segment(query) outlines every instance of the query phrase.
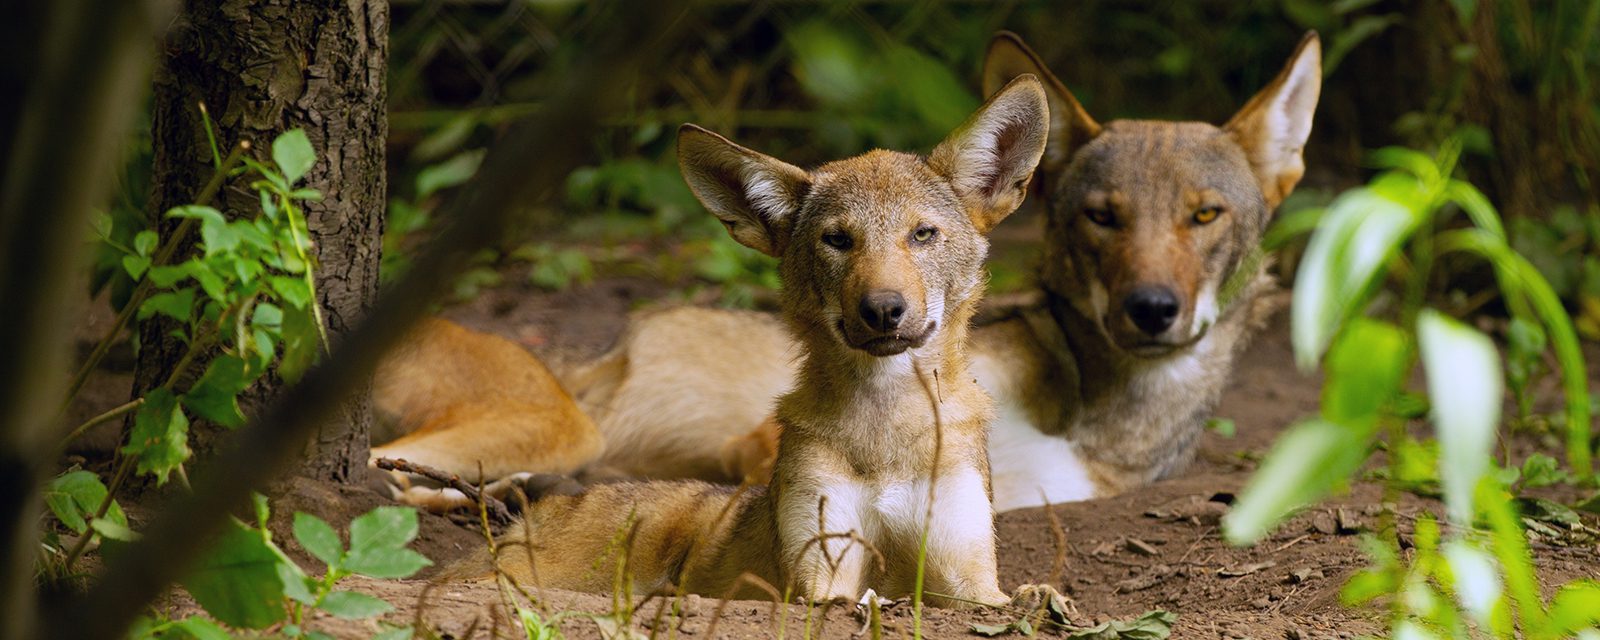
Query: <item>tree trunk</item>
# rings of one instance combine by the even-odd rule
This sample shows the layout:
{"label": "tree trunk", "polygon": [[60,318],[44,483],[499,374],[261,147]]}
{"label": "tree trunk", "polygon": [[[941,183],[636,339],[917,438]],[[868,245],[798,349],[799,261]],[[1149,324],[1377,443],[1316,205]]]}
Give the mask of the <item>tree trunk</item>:
{"label": "tree trunk", "polygon": [[[304,204],[315,255],[317,293],[332,340],[354,325],[376,294],[385,198],[386,67],[389,14],[387,0],[186,0],[180,17],[167,38],[156,79],[152,131],[154,158],[149,212],[158,216],[173,206],[189,203],[212,172],[211,154],[198,103],[207,105],[223,150],[241,139],[250,141],[258,158],[267,158],[273,137],[292,128],[304,128],[318,155],[317,162],[301,185],[321,191],[323,200]],[[347,481],[365,469],[372,412],[369,395],[364,392],[346,402],[339,418],[323,425],[308,447],[302,472],[316,478]],[[156,386],[170,374],[184,348],[166,336],[169,324],[150,320],[141,327],[141,346],[135,376],[135,395]],[[234,180],[219,197],[219,208],[231,216],[259,211],[257,197],[244,180]],[[214,426],[196,425],[191,443],[198,457],[215,450],[219,434]],[[245,404],[258,406],[276,392],[279,381],[263,380]],[[162,218],[158,221],[164,237],[177,226]]]}

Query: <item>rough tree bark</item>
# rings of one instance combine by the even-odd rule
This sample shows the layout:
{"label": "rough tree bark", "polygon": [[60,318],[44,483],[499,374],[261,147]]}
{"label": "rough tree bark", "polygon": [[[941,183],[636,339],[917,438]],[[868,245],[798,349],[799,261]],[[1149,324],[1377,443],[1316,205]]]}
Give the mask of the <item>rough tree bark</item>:
{"label": "rough tree bark", "polygon": [[[238,140],[251,140],[258,156],[266,159],[272,138],[290,128],[304,128],[319,156],[303,185],[321,191],[323,200],[305,204],[309,231],[316,255],[318,296],[332,340],[355,324],[376,294],[385,198],[386,73],[389,14],[387,0],[185,0],[180,17],[166,39],[155,82],[152,127],[154,155],[150,210],[154,215],[190,201],[212,172],[211,156],[197,103],[206,103],[224,149]],[[347,402],[338,418],[323,425],[309,445],[302,471],[311,477],[348,481],[365,469],[372,412],[368,394],[361,393]],[[141,349],[135,375],[136,395],[168,377],[183,347],[164,337],[169,328],[158,321],[141,326]],[[244,180],[236,180],[225,189],[218,207],[227,213],[259,210],[259,204]],[[201,457],[216,448],[217,429],[197,426],[192,445]],[[275,393],[277,383],[264,381],[250,405]],[[162,219],[161,230],[169,233],[176,225]]]}

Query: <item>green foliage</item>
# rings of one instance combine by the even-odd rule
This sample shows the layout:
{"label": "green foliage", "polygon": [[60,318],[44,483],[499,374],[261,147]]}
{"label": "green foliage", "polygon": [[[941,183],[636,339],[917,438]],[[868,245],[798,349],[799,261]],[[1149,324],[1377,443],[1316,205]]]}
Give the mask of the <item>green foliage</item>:
{"label": "green foliage", "polygon": [[[335,589],[338,582],[352,573],[385,578],[405,578],[431,563],[409,547],[418,530],[416,511],[408,508],[380,507],[351,521],[349,548],[342,545],[338,533],[324,521],[307,513],[295,513],[292,533],[300,546],[327,566],[322,576],[309,576],[279,548],[265,526],[268,514],[265,499],[256,495],[256,528],[235,520],[182,583],[209,616],[235,629],[262,629],[281,624],[282,635],[292,638],[318,638],[327,636],[303,627],[308,610],[318,610],[339,618],[365,619],[394,610],[390,604],[371,595]],[[147,620],[143,630],[134,632],[133,638],[166,637],[171,630],[180,630],[202,638],[194,629],[227,634],[203,617],[157,623]],[[382,630],[374,639],[391,640],[411,637],[411,627]]]}
{"label": "green foliage", "polygon": [[[1092,627],[1082,628],[1066,625],[1064,612],[1051,609],[1050,616],[1038,621],[1063,631],[1063,637],[1073,640],[1164,640],[1169,637],[1177,615],[1163,610],[1152,610],[1130,620],[1114,620]],[[1006,624],[973,624],[970,631],[979,636],[992,637],[1014,634],[1033,637],[1036,633],[1035,624],[1027,617]]]}
{"label": "green foliage", "polygon": [[[1549,282],[1508,244],[1496,210],[1470,185],[1451,177],[1460,146],[1447,146],[1437,159],[1400,149],[1383,150],[1375,159],[1389,169],[1366,186],[1343,194],[1318,216],[1293,292],[1293,343],[1299,363],[1307,368],[1321,362],[1326,374],[1320,416],[1291,428],[1282,436],[1223,523],[1226,537],[1237,544],[1255,542],[1286,516],[1348,481],[1382,437],[1390,456],[1383,476],[1393,487],[1442,492],[1451,529],[1447,537],[1430,517],[1419,518],[1413,531],[1414,554],[1403,562],[1389,530],[1387,540],[1367,539],[1372,567],[1350,578],[1341,597],[1353,605],[1390,597],[1395,637],[1478,637],[1470,629],[1497,637],[1555,638],[1594,626],[1600,611],[1567,614],[1593,595],[1593,583],[1575,583],[1563,589],[1567,602],[1542,601],[1523,526],[1542,528],[1541,519],[1575,524],[1578,517],[1562,505],[1529,499],[1530,516],[1521,515],[1510,488],[1543,486],[1569,479],[1552,457],[1531,455],[1520,468],[1494,469],[1492,457],[1507,378],[1517,394],[1525,393],[1531,365],[1550,345],[1562,367],[1569,414],[1568,462],[1579,477],[1589,477],[1588,402],[1584,365],[1571,322]],[[1513,319],[1508,330],[1510,360],[1503,365],[1491,338],[1427,305],[1431,271],[1440,255],[1464,252],[1488,260]],[[1391,279],[1401,283],[1398,304],[1386,305],[1393,321],[1373,318],[1377,294]],[[1417,441],[1407,433],[1406,422],[1420,417],[1424,405],[1438,441]],[[1406,392],[1404,384],[1419,363],[1426,381],[1426,400]],[[1467,216],[1471,227],[1434,233],[1457,210]]]}
{"label": "green foliage", "polygon": [[[112,495],[130,473],[153,476],[158,484],[165,484],[175,472],[181,476],[190,457],[189,432],[194,417],[233,429],[245,423],[237,398],[270,371],[287,381],[295,381],[316,360],[323,337],[301,202],[321,198],[318,192],[294,186],[316,163],[315,152],[303,131],[291,130],[272,143],[273,164],[243,160],[262,208],[253,215],[228,215],[208,205],[184,205],[166,212],[166,218],[180,220],[178,237],[163,239],[153,230],[138,230],[127,243],[116,241],[103,216],[95,229],[104,249],[120,252],[119,269],[137,288],[127,304],[137,304],[137,319],[165,318],[173,325],[167,336],[185,346],[169,377],[127,408],[135,411],[127,441],[119,450],[123,460],[109,489],[87,471],[70,471],[52,480],[47,503],[58,522],[81,537],[70,552],[60,548],[53,534],[46,534],[45,546],[51,558],[63,557],[66,570],[98,538],[127,540],[134,535]],[[271,593],[236,593],[212,602],[229,622],[254,624],[266,618],[254,605]],[[262,549],[237,531],[231,531],[219,542],[236,557],[215,570],[260,557]],[[185,257],[172,252],[190,229],[198,229],[198,251]],[[185,388],[188,373],[201,361],[204,371]],[[164,254],[172,254],[174,264],[157,264]],[[183,632],[183,627],[164,627],[164,633]],[[205,585],[209,574],[203,571],[195,578]]]}
{"label": "green foliage", "polygon": [[[129,541],[134,537],[128,534],[128,521],[121,507],[114,500],[108,501],[108,490],[95,474],[82,470],[72,470],[55,477],[45,486],[44,499],[52,514],[65,526],[74,533],[80,535],[88,533],[91,528],[112,539]],[[102,503],[107,503],[107,508],[103,517],[95,517]]]}

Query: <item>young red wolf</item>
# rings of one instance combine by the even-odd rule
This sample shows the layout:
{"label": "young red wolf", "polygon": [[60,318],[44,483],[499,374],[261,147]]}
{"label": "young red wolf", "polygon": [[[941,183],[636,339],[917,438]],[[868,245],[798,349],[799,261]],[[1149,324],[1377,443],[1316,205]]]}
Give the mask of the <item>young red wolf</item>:
{"label": "young red wolf", "polygon": [[[1047,99],[1038,79],[1028,74],[1011,81],[927,157],[879,150],[807,171],[742,147],[691,124],[680,129],[678,151],[682,172],[695,194],[741,244],[780,258],[782,316],[802,355],[793,387],[776,404],[782,439],[770,486],[743,490],[691,481],[600,484],[580,494],[539,498],[504,540],[528,540],[531,550],[511,549],[497,559],[501,569],[524,581],[571,589],[610,591],[623,556],[636,592],[650,592],[672,583],[703,594],[760,597],[763,592],[738,579],[747,572],[804,600],[856,599],[868,588],[890,598],[911,593],[925,537],[926,587],[941,604],[1002,603],[1008,599],[998,586],[986,442],[993,403],[968,371],[967,329],[984,287],[985,234],[1021,204],[1048,131]],[[487,573],[487,550],[467,568]],[[631,545],[614,548],[620,532]]]}

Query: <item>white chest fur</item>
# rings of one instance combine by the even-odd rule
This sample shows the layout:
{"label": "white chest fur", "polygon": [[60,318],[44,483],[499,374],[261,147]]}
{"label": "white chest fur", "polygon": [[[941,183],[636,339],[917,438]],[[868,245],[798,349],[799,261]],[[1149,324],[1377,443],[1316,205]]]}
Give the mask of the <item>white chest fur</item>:
{"label": "white chest fur", "polygon": [[997,512],[1094,498],[1095,487],[1074,445],[1065,438],[1040,432],[1017,403],[998,397],[997,416],[991,428],[988,448],[991,465],[991,479],[994,495],[994,507]]}

